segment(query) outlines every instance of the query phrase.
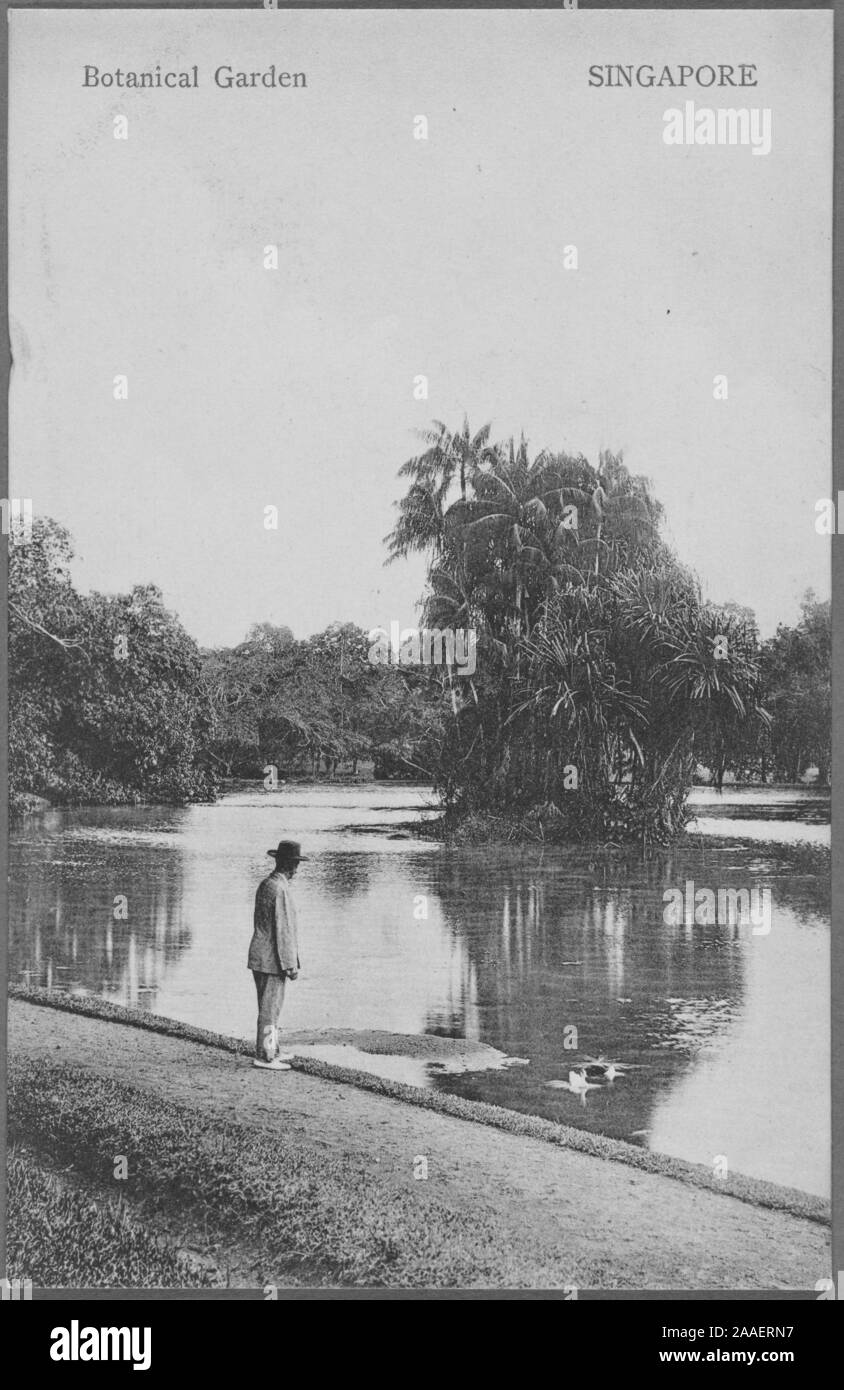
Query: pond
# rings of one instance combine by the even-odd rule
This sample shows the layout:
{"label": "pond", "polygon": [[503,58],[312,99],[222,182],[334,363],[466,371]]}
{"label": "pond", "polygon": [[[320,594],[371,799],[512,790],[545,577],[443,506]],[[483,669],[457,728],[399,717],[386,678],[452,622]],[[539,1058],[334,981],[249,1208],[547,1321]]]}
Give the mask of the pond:
{"label": "pond", "polygon": [[[265,853],[282,837],[300,839],[311,861],[302,865],[295,886],[302,932],[300,979],[289,988],[283,1025],[298,1034],[327,1029],[464,1039],[489,1046],[441,1061],[427,1054],[360,1051],[351,1039],[316,1048],[318,1055],[599,1132],[710,1165],[723,1155],[730,1169],[827,1196],[829,1183],[829,882],[789,871],[776,839],[828,841],[828,801],[804,791],[694,792],[697,836],[647,859],[633,850],[612,860],[597,848],[450,848],[409,835],[407,823],[433,812],[431,794],[416,787],[368,784],[356,786],[297,786],[227,793],[214,807],[84,809],[31,816],[12,834],[10,979],[64,991],[87,993],[244,1038],[254,1037],[254,986],[245,965],[255,887],[273,863]],[[696,889],[769,889],[770,931],[739,922],[666,921],[665,892],[692,883]],[[630,1070],[582,1095],[553,1086],[590,1055],[628,1063]],[[113,920],[115,896],[127,897],[127,920]],[[760,840],[758,851],[736,843],[736,836]]]}

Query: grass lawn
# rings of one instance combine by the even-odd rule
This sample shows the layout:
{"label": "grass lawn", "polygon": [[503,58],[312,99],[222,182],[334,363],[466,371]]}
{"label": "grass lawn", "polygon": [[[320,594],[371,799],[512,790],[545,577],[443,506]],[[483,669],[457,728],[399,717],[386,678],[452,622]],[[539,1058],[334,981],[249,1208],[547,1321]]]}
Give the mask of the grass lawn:
{"label": "grass lawn", "polygon": [[29,1279],[34,1287],[87,1287],[178,1288],[217,1287],[224,1282],[221,1275],[184,1257],[162,1238],[133,1218],[125,1202],[119,1199],[94,1201],[90,1195],[40,1163],[34,1154],[14,1148],[8,1155],[7,1264],[10,1279]]}
{"label": "grass lawn", "polygon": [[[446,1287],[525,1282],[525,1273],[500,1245],[495,1228],[474,1213],[456,1213],[414,1184],[407,1192],[384,1189],[364,1174],[314,1147],[301,1133],[280,1134],[221,1120],[86,1071],[49,1061],[13,1060],[10,1067],[9,1116],[11,1142],[24,1147],[11,1160],[12,1197],[9,1214],[9,1278],[30,1278],[35,1286],[192,1286],[198,1283],[294,1286]],[[193,1271],[176,1250],[191,1250],[222,1274]],[[120,1154],[126,1158],[127,1178],[114,1178]],[[61,1182],[42,1169],[61,1164]]]}

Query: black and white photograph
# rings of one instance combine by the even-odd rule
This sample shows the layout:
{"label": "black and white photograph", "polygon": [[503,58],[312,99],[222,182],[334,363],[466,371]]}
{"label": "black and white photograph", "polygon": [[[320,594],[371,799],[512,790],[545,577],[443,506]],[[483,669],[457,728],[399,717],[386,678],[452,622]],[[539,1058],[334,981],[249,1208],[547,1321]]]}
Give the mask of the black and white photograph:
{"label": "black and white photograph", "polygon": [[[833,481],[833,10],[820,8],[590,9],[562,3],[553,8],[11,8],[8,12],[8,479],[2,513],[8,587],[8,1090],[5,1300],[84,1290],[288,1300],[308,1291],[456,1297],[528,1290],[556,1298],[839,1296],[830,1244],[833,1114],[831,1039],[832,554],[844,525]],[[100,1315],[54,1330],[53,1361],[107,1359]],[[759,1340],[724,1336],[711,1360],[789,1360],[781,1316]],[[147,1370],[150,1349],[127,1335],[122,1357]],[[663,1328],[662,1359],[688,1354]]]}

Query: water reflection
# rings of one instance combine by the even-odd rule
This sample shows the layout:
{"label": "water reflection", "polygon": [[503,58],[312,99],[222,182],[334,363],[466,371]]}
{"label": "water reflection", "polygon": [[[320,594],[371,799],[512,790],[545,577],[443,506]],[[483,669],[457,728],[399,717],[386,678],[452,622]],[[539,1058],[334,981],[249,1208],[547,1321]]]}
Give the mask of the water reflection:
{"label": "water reflection", "polygon": [[181,846],[172,823],[162,822],[160,811],[109,811],[110,825],[98,826],[99,812],[77,812],[67,818],[53,812],[17,835],[12,858],[12,911],[10,917],[11,978],[48,988],[91,993],[135,1006],[147,1006],[158,987],[162,972],[190,947],[191,937],[185,914]]}
{"label": "water reflection", "polygon": [[[303,931],[303,970],[284,1019],[289,1029],[369,1028],[476,1040],[531,1062],[529,1067],[448,1075],[429,1068],[429,1085],[629,1139],[703,1162],[725,1153],[732,1168],[824,1193],[828,1183],[828,938],[815,880],[788,878],[770,856],[752,863],[722,842],[678,846],[645,861],[635,854],[610,862],[590,851],[451,850],[389,836],[426,797],[405,788],[353,788],[230,796],[217,806],[172,810],[141,808],[52,813],[17,832],[12,849],[11,977],[57,989],[85,991],[243,1037],[252,1035],[253,987],[244,965],[255,885],[268,870],[267,847],[286,835],[302,840],[312,857],[296,879]],[[711,887],[747,885],[749,876],[773,890],[773,930],[764,938],[739,925],[664,924],[663,891],[689,880]],[[589,1054],[635,1063],[635,1069],[581,1098],[548,1086]],[[114,918],[115,896],[127,898],[128,919]]]}

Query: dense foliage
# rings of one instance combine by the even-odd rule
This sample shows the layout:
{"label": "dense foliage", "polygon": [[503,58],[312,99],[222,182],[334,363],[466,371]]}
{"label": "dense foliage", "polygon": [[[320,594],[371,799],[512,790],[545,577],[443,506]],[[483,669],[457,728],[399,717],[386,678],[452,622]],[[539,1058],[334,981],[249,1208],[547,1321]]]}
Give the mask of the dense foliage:
{"label": "dense foliage", "polygon": [[477,666],[372,664],[368,634],[340,622],[302,641],[287,628],[257,623],[238,647],[200,651],[150,584],[123,595],[79,594],[70,581],[71,542],[64,529],[49,519],[35,521],[31,540],[10,547],[10,776],[12,809],[21,809],[34,794],[54,803],[180,802],[212,798],[222,777],[259,777],[270,764],[286,775],[327,776],[356,771],[432,781],[452,821],[489,830],[491,817],[540,837],[664,841],[682,824],[687,788],[703,766],[719,784],[730,771],[739,778],[796,780],[812,766],[828,782],[831,744],[830,606],[807,593],[798,625],[760,643],[753,612],[734,604],[714,607],[660,537],[661,509],[646,479],[631,475],[620,458],[605,452],[595,468],[584,457],[544,451],[531,459],[526,442],[491,443],[489,426],[474,435],[466,423],[456,434],[437,423],[400,473],[410,481],[389,540],[391,560],[420,550],[429,562],[422,623],[429,628],[476,631]]}
{"label": "dense foliage", "polygon": [[48,518],[34,522],[31,541],[10,547],[9,582],[9,656],[10,788],[12,809],[24,804],[27,794],[40,795],[55,803],[179,802],[213,797],[215,783],[206,751],[211,727],[211,706],[201,682],[199,648],[163,605],[161,593],[153,585],[137,586],[127,595],[78,594],[68,576],[72,550],[67,532]]}
{"label": "dense foliage", "polygon": [[370,643],[365,632],[351,624],[336,624],[306,640],[296,641],[288,628],[262,624],[253,626],[245,642],[234,648],[204,652],[203,672],[213,711],[211,751],[225,775],[256,776],[271,764],[284,773],[334,774],[341,765],[357,771],[359,760],[371,760],[376,776],[430,777],[431,753],[439,740],[441,728],[440,701],[419,669],[373,664],[368,658]]}
{"label": "dense foliage", "polygon": [[811,767],[817,768],[819,784],[829,785],[831,762],[832,718],[831,689],[831,606],[829,601],[818,601],[810,589],[801,603],[801,617],[795,628],[779,625],[774,636],[762,644],[761,657],[764,703],[771,716],[770,726],[755,746],[742,748],[732,764],[737,774],[766,779],[770,770],[776,780],[795,781]]}
{"label": "dense foliage", "polygon": [[455,434],[438,422],[424,439],[426,447],[400,470],[411,481],[389,542],[393,559],[417,549],[428,556],[427,624],[477,630],[478,672],[453,680],[453,709],[435,767],[435,782],[454,820],[479,813],[535,823],[539,833],[580,838],[666,840],[679,826],[696,764],[735,733],[768,722],[760,703],[760,655],[754,629],[735,612],[703,602],[695,577],[681,565],[659,536],[660,507],[646,479],[631,475],[619,457],[603,453],[596,469],[583,457],[545,451],[530,459],[527,443],[492,444],[488,426],[473,436],[467,423]]}

